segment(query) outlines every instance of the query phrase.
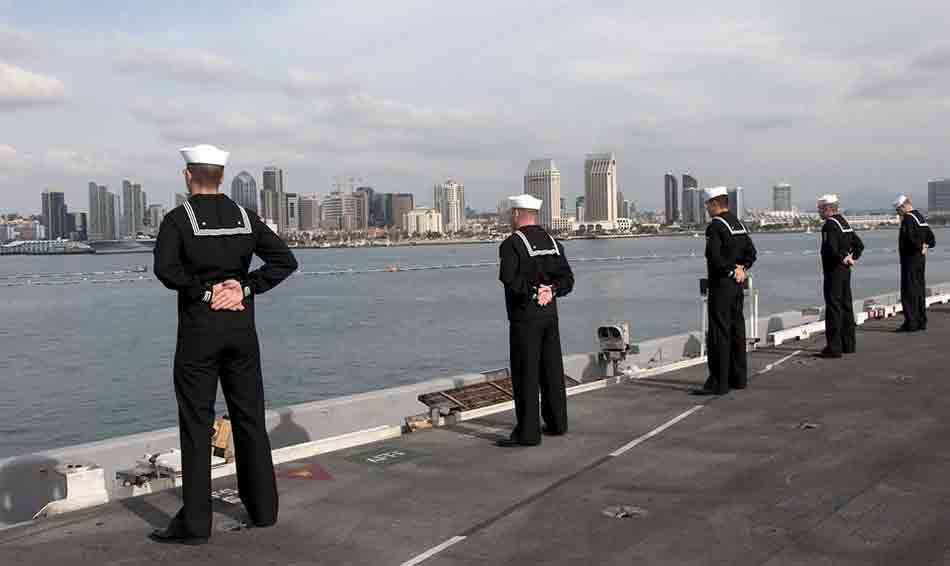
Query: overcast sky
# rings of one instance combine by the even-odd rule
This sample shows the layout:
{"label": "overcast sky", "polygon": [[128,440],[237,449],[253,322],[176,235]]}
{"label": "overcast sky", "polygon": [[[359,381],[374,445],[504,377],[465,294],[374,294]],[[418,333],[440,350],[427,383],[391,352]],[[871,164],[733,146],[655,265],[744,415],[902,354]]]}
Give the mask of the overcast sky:
{"label": "overcast sky", "polygon": [[58,2],[0,0],[0,211],[38,212],[42,188],[62,189],[72,210],[87,209],[86,185],[91,179],[117,190],[125,177],[143,184],[150,201],[171,205],[173,192],[183,190],[177,147],[210,142],[233,152],[226,180],[245,168],[257,178],[266,164],[284,167],[287,191],[326,194],[337,176],[358,176],[382,192],[409,191],[423,204],[431,202],[431,185],[448,176],[464,182],[469,203],[479,209],[493,208],[500,197],[521,191],[523,171],[532,158],[553,157],[561,170],[563,197],[582,195],[584,153],[615,151],[621,191],[642,208],[661,208],[664,172],[691,172],[702,185],[743,185],[750,207],[768,206],[773,183],[791,182],[796,203],[810,207],[819,193],[838,192],[854,206],[884,206],[898,192],[908,192],[925,204],[927,179],[950,175],[950,33],[950,2],[834,1],[608,2],[394,1],[246,2],[130,2],[126,1]]}

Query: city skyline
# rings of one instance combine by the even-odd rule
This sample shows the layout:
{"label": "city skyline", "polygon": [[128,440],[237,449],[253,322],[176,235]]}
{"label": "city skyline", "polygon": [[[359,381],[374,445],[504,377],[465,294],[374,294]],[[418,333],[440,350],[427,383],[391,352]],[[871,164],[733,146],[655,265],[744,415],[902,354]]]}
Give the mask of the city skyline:
{"label": "city skyline", "polygon": [[[644,208],[661,209],[656,171],[690,169],[718,185],[745,186],[750,206],[765,206],[768,187],[785,178],[798,187],[795,205],[805,207],[818,193],[839,192],[845,200],[887,201],[897,192],[921,192],[927,179],[948,175],[942,150],[949,135],[938,126],[950,111],[945,104],[947,47],[940,24],[950,17],[950,6],[843,2],[821,7],[773,5],[752,9],[736,0],[698,9],[609,0],[593,11],[565,3],[543,13],[539,25],[523,29],[514,23],[539,19],[533,7],[489,2],[476,5],[427,5],[422,19],[414,2],[399,9],[381,2],[332,5],[277,4],[238,6],[205,2],[185,21],[156,5],[134,5],[116,11],[91,3],[44,8],[44,3],[10,3],[0,25],[0,205],[5,210],[36,211],[35,192],[49,186],[76,204],[90,178],[117,187],[116,180],[130,178],[148,188],[150,201],[169,204],[182,186],[179,146],[212,142],[231,151],[233,171],[257,171],[276,162],[287,171],[287,191],[324,193],[332,171],[357,171],[382,191],[423,193],[435,178],[464,178],[472,206],[485,210],[511,192],[528,159],[544,154],[558,161],[564,195],[578,195],[585,152],[611,150],[617,154],[620,191]],[[342,22],[321,34],[305,32],[312,21]],[[205,16],[218,22],[211,30],[201,24]]]}

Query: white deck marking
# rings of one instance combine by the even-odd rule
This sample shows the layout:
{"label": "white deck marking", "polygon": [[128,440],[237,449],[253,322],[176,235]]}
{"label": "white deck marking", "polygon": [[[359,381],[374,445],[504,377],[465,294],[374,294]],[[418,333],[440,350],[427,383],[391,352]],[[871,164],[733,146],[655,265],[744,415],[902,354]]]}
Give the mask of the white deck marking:
{"label": "white deck marking", "polygon": [[401,564],[400,566],[415,566],[444,550],[466,539],[466,536],[455,536],[448,540]]}
{"label": "white deck marking", "polygon": [[767,365],[766,367],[756,373],[756,375],[760,375],[768,372],[774,369],[786,361],[799,354],[802,353],[802,350],[797,350],[791,354],[784,357],[777,361]]}
{"label": "white deck marking", "polygon": [[667,429],[703,408],[703,405],[697,405],[667,422],[639,437],[615,451],[609,454],[610,458],[619,456],[650,438],[658,435]]}

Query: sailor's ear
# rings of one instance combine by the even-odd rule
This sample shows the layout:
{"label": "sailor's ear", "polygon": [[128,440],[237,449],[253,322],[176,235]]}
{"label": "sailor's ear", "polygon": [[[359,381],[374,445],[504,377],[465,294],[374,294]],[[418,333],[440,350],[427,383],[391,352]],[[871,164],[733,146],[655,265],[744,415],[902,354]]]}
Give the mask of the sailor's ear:
{"label": "sailor's ear", "polygon": [[186,183],[186,185],[190,187],[190,186],[192,182],[192,176],[190,172],[186,167],[183,171],[183,173]]}

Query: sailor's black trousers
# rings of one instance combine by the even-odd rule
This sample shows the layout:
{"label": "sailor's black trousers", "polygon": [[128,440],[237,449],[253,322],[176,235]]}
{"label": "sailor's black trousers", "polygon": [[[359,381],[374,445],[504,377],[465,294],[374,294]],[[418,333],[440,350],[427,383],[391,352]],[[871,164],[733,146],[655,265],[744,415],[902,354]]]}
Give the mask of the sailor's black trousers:
{"label": "sailor's black trousers", "polygon": [[512,380],[517,424],[514,438],[522,443],[533,444],[541,441],[540,417],[552,433],[561,434],[567,432],[567,407],[562,355],[557,317],[546,317],[534,320],[510,322],[509,342]]}

